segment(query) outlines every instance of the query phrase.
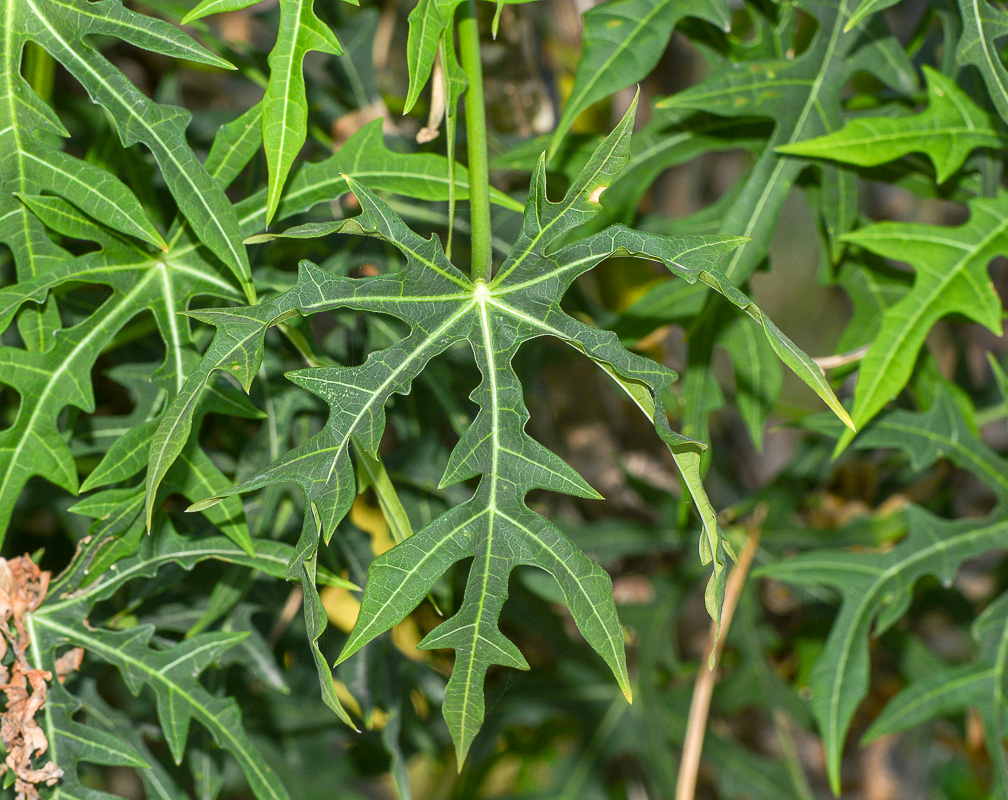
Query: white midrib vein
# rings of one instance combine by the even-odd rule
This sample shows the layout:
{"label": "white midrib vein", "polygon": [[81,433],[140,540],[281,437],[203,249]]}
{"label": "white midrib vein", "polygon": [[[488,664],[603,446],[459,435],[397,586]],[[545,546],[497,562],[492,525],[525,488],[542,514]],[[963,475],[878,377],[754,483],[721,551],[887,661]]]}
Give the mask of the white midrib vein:
{"label": "white midrib vein", "polygon": [[[472,654],[469,661],[463,707],[467,706],[475,653],[475,645],[479,635],[479,629],[489,572],[489,555],[492,543],[494,515],[500,515],[546,548],[545,544],[527,528],[497,509],[496,497],[499,457],[501,449],[499,441],[499,411],[496,374],[496,368],[493,361],[493,344],[486,305],[491,305],[503,313],[533,324],[552,333],[562,340],[566,339],[562,332],[495,299],[496,293],[477,285],[476,300],[479,306],[481,323],[488,368],[487,379],[490,384],[492,395],[491,409],[492,413],[491,427],[492,459],[490,475],[491,483],[487,542],[486,547],[488,556],[484,563],[483,583],[474,631]],[[463,713],[463,727],[461,740],[465,741],[464,721],[466,717]],[[614,654],[618,656],[614,643],[610,641]],[[571,577],[577,581],[573,572],[568,568]]]}
{"label": "white midrib vein", "polygon": [[[559,277],[564,274],[594,260],[598,262],[610,256],[615,252],[625,248],[621,246],[609,252],[593,252],[584,257],[567,263],[551,271],[516,284],[511,284],[493,289],[491,297],[501,297],[529,287],[534,286]],[[694,247],[679,251],[673,260],[666,262],[685,270],[691,269],[679,263],[682,258],[691,253],[712,247],[719,247],[725,243],[725,239],[702,243]],[[646,256],[661,263],[666,260],[657,256]],[[562,253],[554,256],[557,260],[561,260]],[[497,306],[503,311],[511,307]],[[507,313],[513,313],[512,309]]]}
{"label": "white midrib vein", "polygon": [[484,552],[482,580],[466,672],[466,680],[463,694],[459,741],[464,748],[467,744],[466,728],[477,648],[484,612],[491,561],[493,556],[493,543],[495,516],[498,512],[496,503],[500,452],[499,429],[499,403],[494,349],[487,308],[490,294],[485,283],[481,281],[476,284],[474,299],[478,306],[487,368],[486,376],[491,392],[491,464],[489,473],[490,487],[488,506],[487,535]]}
{"label": "white midrib vein", "polygon": [[[293,25],[294,29],[289,57],[284,53],[285,71],[282,82],[281,121],[280,126],[281,130],[278,145],[275,151],[278,158],[277,172],[270,176],[272,185],[267,200],[267,209],[275,207],[279,201],[279,195],[283,187],[280,173],[283,161],[285,157],[284,151],[286,136],[288,129],[288,113],[291,97],[290,86],[300,30],[303,0],[296,0],[296,5]],[[283,9],[290,6],[285,2],[281,4],[283,17]]]}
{"label": "white midrib vein", "polygon": [[996,61],[990,50],[984,32],[979,10],[978,0],[972,0],[972,6],[973,16],[976,24],[978,36],[978,40],[983,51],[984,57],[990,66],[990,72],[993,78],[996,80],[1001,91],[1001,105],[1004,105],[1008,99],[1008,94],[1002,77],[999,73],[996,65],[1001,63],[999,57]]}
{"label": "white midrib vein", "polygon": [[164,295],[165,311],[170,337],[170,341],[166,343],[169,353],[169,358],[173,357],[175,364],[175,394],[177,395],[181,390],[183,383],[182,345],[176,315],[175,303],[167,267],[163,261],[157,261],[156,270],[161,281]]}
{"label": "white midrib vein", "polygon": [[[145,570],[155,569],[167,563],[177,564],[191,558],[197,557],[202,560],[216,559],[227,562],[237,555],[233,547],[211,547],[198,545],[190,549],[183,548],[160,554],[134,564],[126,569],[117,571],[111,579],[105,580],[103,576],[94,583],[79,592],[74,593],[66,599],[46,604],[35,613],[39,616],[47,616],[58,613],[61,609],[80,602],[96,594],[107,594],[126,584],[136,576],[142,576]],[[276,556],[269,552],[257,551],[255,557],[259,563],[275,562],[278,569],[287,566],[289,559]],[[143,497],[138,495],[140,502]],[[247,557],[242,552],[241,557]]]}

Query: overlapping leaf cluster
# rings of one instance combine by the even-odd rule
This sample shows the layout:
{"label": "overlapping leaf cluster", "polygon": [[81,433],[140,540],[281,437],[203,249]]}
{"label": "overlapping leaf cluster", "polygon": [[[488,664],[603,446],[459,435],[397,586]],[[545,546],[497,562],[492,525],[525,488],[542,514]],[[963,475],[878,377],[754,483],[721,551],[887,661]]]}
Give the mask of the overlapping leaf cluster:
{"label": "overlapping leaf cluster", "polygon": [[[419,238],[375,194],[348,178],[363,212],[350,220],[295,229],[280,237],[359,232],[392,243],[408,260],[401,273],[362,279],[334,278],[309,263],[302,263],[297,284],[286,293],[256,307],[198,312],[197,317],[219,331],[202,364],[189,378],[156,432],[148,474],[149,514],[159,482],[186,440],[196,397],[215,371],[225,371],[248,390],[260,367],[266,329],[294,316],[345,308],[388,314],[408,324],[410,335],[388,348],[372,353],[361,367],[319,367],[290,374],[292,381],[322,398],[332,409],[323,431],[226,495],[289,481],[301,485],[308,510],[290,577],[302,580],[313,639],[321,634],[325,619],[315,596],[315,562],[320,535],[327,541],[348,511],[356,493],[349,447],[352,437],[368,455],[375,455],[385,427],[385,404],[394,393],[405,394],[428,361],[455,344],[468,343],[483,379],[471,396],[481,409],[453,450],[440,483],[445,486],[479,476],[479,485],[470,500],[452,509],[372,563],[358,620],[339,660],[347,658],[410,613],[452,563],[473,557],[464,601],[454,616],[429,633],[420,647],[455,649],[456,659],[443,710],[462,760],[484,718],[483,681],[491,664],[527,669],[525,659],[497,627],[510,572],[521,563],[537,566],[555,577],[580,631],[611,667],[626,696],[631,697],[622,638],[607,576],[548,521],[529,510],[523,499],[533,488],[589,497],[596,494],[570,467],[523,432],[528,416],[520,383],[510,364],[519,347],[530,338],[552,335],[588,356],[614,378],[648,415],[675,458],[704,518],[701,559],[715,566],[708,592],[708,610],[718,617],[726,562],[724,545],[699,476],[699,444],[671,431],[661,397],[676,374],[619,346],[614,334],[589,327],[561,311],[560,302],[573,280],[617,252],[656,259],[687,281],[707,283],[758,320],[781,357],[843,414],[819,370],[718,271],[716,263],[741,242],[726,237],[662,237],[615,226],[562,247],[563,236],[598,213],[602,196],[627,160],[634,107],[600,145],[559,203],[546,197],[544,159],[534,175],[520,235],[491,283],[472,282],[448,261],[437,239]],[[317,647],[314,651],[328,704],[344,713],[330,687],[328,669]],[[195,505],[206,509],[220,497]]]}
{"label": "overlapping leaf cluster", "polygon": [[[453,743],[465,771],[455,793],[470,798],[512,753],[494,740],[513,724],[535,729],[557,766],[558,796],[630,792],[613,767],[630,758],[652,796],[670,793],[689,700],[687,655],[671,631],[690,615],[689,590],[707,580],[706,609],[717,619],[731,550],[713,509],[763,519],[762,568],[743,591],[713,707],[726,717],[763,706],[784,764],[712,732],[703,752],[723,796],[813,796],[793,737],[821,735],[830,785],[839,794],[852,732],[869,741],[977,710],[987,751],[970,762],[982,795],[1008,797],[1004,702],[1008,645],[1004,576],[994,568],[967,591],[957,580],[961,567],[1002,563],[1008,491],[1000,425],[1007,385],[999,359],[976,356],[1003,332],[998,260],[1008,254],[1004,181],[1008,74],[1000,49],[1008,14],[997,2],[862,0],[763,2],[607,0],[584,13],[583,45],[550,134],[522,142],[494,138],[495,164],[512,175],[511,195],[490,189],[504,229],[518,232],[491,280],[474,282],[464,271],[468,170],[455,162],[457,123],[468,80],[455,59],[454,25],[461,0],[418,0],[407,15],[289,0],[255,9],[249,0],[154,3],[155,12],[201,30],[206,48],[171,23],[113,0],[0,0],[0,258],[6,281],[0,291],[0,540],[46,547],[65,570],[25,621],[32,670],[58,675],[36,720],[62,776],[47,797],[96,798],[104,767],[135,769],[149,797],[216,797],[238,791],[283,800],[295,775],[305,796],[330,796],[334,777],[306,768],[370,746],[389,760],[400,797],[410,796],[409,758]],[[590,524],[548,518],[529,492],[598,499],[588,481],[532,435],[527,359],[548,337],[566,344],[640,410],[684,478],[679,498],[639,485],[632,513]],[[820,370],[747,298],[747,281],[780,265],[776,242],[797,237],[788,198],[802,190],[815,222],[799,266],[850,299],[851,315],[827,363],[848,379],[843,405]],[[732,430],[727,394],[757,448],[781,407],[782,361],[813,388],[836,416],[802,426],[806,435],[778,478],[754,488],[749,451],[703,444]],[[672,168],[694,161],[744,169],[731,187],[683,219],[653,209]],[[939,609],[976,642],[946,662],[920,643],[934,595],[956,598]],[[544,638],[558,659],[485,712],[484,681],[495,664],[524,670]],[[604,99],[637,83],[652,108],[632,138],[633,108],[609,135],[594,132]],[[385,142],[390,107],[429,111],[425,153]],[[374,77],[360,62],[399,23],[408,75]],[[508,0],[480,5],[495,36],[518,16],[552,25],[547,5]],[[670,95],[668,63],[681,56],[675,34],[690,39],[709,77]],[[224,123],[176,78],[194,75],[218,92],[251,99]],[[639,570],[648,590],[616,612],[611,578],[595,559]],[[633,707],[599,673],[602,662],[564,635],[543,601],[562,601]],[[656,346],[669,325],[683,325],[688,351],[681,387]],[[620,292],[624,256],[657,262],[664,274]],[[690,504],[701,516],[700,561],[667,569],[693,524]],[[902,687],[873,720],[863,705],[882,673]],[[148,51],[155,90],[142,92],[122,52]],[[248,42],[203,19],[225,11],[259,26]],[[773,613],[759,581],[769,578],[795,586]],[[375,761],[370,751],[333,764],[342,778]],[[33,534],[52,517],[72,547]],[[62,656],[83,648],[81,672],[68,675]],[[866,498],[849,498],[851,475],[867,476]],[[447,620],[412,614],[427,596]],[[715,370],[715,350],[727,351],[733,380]],[[442,698],[447,733],[426,716]],[[780,634],[797,629],[816,646],[801,648]],[[403,218],[444,232],[424,239]],[[604,278],[574,282],[602,263]],[[837,616],[815,629],[838,596]],[[328,135],[351,119],[350,138]]]}
{"label": "overlapping leaf cluster", "polygon": [[[653,229],[722,231],[749,235],[754,242],[735,253],[724,271],[735,282],[745,281],[763,264],[791,189],[801,185],[821,226],[820,278],[846,290],[855,310],[838,346],[856,366],[850,416],[861,433],[839,432],[835,456],[851,443],[860,451],[890,447],[905,450],[915,471],[926,470],[945,458],[984,483],[998,503],[982,521],[941,518],[916,507],[906,513],[905,538],[892,553],[861,555],[826,549],[775,565],[768,573],[804,585],[827,584],[843,593],[841,612],[811,676],[812,710],[826,743],[831,785],[839,793],[842,749],[857,708],[869,688],[869,633],[882,634],[908,611],[915,583],[929,574],[950,584],[963,562],[1003,546],[1004,465],[999,455],[977,436],[973,408],[959,387],[944,384],[924,343],[942,321],[968,319],[1001,336],[1004,305],[988,270],[1004,250],[1003,148],[1006,140],[1005,67],[997,42],[1008,22],[1004,9],[996,3],[948,1],[889,18],[881,12],[896,5],[892,0],[830,3],[809,2],[746,10],[748,38],[708,39],[703,45],[711,74],[706,80],[657,102],[649,140],[631,160],[628,175],[656,174],[689,147],[704,153],[757,141],[753,166],[718,203],[683,221],[666,222],[633,211],[649,182],[636,180],[612,189],[626,194],[619,213]],[[781,387],[776,365],[750,336],[681,287],[658,283],[617,318],[616,329],[631,342],[665,322],[684,323],[691,339],[684,394],[687,431],[703,431],[722,398],[710,366],[712,350],[719,341],[734,361],[735,400],[755,442],[760,444],[767,415]],[[981,710],[998,797],[1006,792],[999,635],[1001,600],[995,600],[974,625],[980,645],[976,663],[951,669],[906,689],[867,732],[873,738],[968,705]],[[960,201],[968,217],[962,224],[876,223],[861,216],[858,194],[860,182],[887,180],[911,192],[922,205],[935,196]],[[618,79],[632,69],[611,67],[620,50],[601,29],[584,51],[558,137],[581,110],[579,87]],[[645,14],[630,2],[609,2],[585,16],[602,21]],[[894,20],[918,26],[914,64],[892,35]],[[634,52],[636,62],[657,58],[669,39],[660,43]],[[708,133],[729,125],[736,118],[737,134],[720,143]],[[859,76],[870,76],[893,90],[863,89]],[[945,49],[949,56],[939,63],[927,63],[929,48]],[[753,122],[763,116],[773,120],[769,136]],[[885,411],[894,400],[918,411]],[[917,92],[917,69],[925,80],[926,92]],[[907,263],[913,270],[894,269],[885,262]]]}
{"label": "overlapping leaf cluster", "polygon": [[[811,708],[825,741],[831,785],[839,793],[841,759],[854,714],[869,689],[869,634],[882,635],[909,610],[916,582],[930,575],[950,585],[964,561],[1003,547],[1004,461],[977,435],[972,406],[959,389],[943,388],[924,343],[940,320],[967,318],[1001,336],[1004,305],[987,272],[993,260],[1004,253],[1005,204],[1001,181],[1003,165],[993,154],[1004,146],[1003,64],[992,44],[1008,18],[1000,7],[985,3],[945,3],[927,11],[919,30],[939,34],[955,58],[937,68],[923,66],[927,93],[862,113],[844,113],[838,93],[858,67],[904,93],[914,85],[905,54],[894,48],[881,11],[893,2],[803,4],[819,25],[803,54],[768,61],[753,56],[662,102],[667,108],[687,106],[728,114],[759,114],[775,108],[776,127],[752,172],[728,197],[715,222],[722,226],[737,210],[750,216],[741,232],[774,232],[768,221],[801,171],[814,164],[819,174],[809,202],[823,221],[824,278],[848,290],[856,310],[843,338],[857,367],[850,415],[859,430],[840,433],[835,455],[852,442],[856,449],[898,448],[906,452],[914,469],[923,471],[945,458],[983,483],[998,503],[984,519],[948,519],[913,506],[905,514],[906,538],[891,552],[864,554],[825,549],[780,562],[765,572],[800,585],[827,584],[842,594],[840,613],[810,676]],[[998,797],[1006,790],[999,690],[985,682],[1001,680],[995,658],[999,599],[975,623],[984,634],[976,662],[913,685],[895,699],[868,732],[869,739],[969,705],[983,714]],[[855,196],[860,169],[896,162],[895,180],[922,198],[950,195],[963,202],[969,218],[959,226],[861,220]],[[781,14],[776,29],[764,23],[765,38],[748,48],[789,47],[794,21]],[[737,280],[748,276],[760,257],[754,248],[741,252],[725,271]],[[714,335],[695,336],[704,362]],[[758,436],[765,414],[753,410],[749,429]],[[894,272],[881,259],[909,264],[913,274]],[[897,399],[923,411],[884,411]],[[706,370],[693,364],[686,381],[702,380]],[[643,299],[639,307],[651,315],[660,306]],[[727,339],[729,354],[746,352]],[[762,370],[747,374],[759,386]],[[939,682],[954,677],[944,692]]]}
{"label": "overlapping leaf cluster", "polygon": [[[146,464],[151,438],[170,397],[177,394],[199,356],[185,312],[196,298],[215,303],[254,299],[244,235],[261,227],[268,216],[286,217],[329,199],[346,187],[344,173],[361,176],[375,186],[435,201],[446,197],[449,178],[443,157],[400,154],[386,149],[378,126],[366,126],[335,156],[299,172],[289,183],[281,204],[267,188],[234,205],[223,193],[261,148],[264,114],[257,105],[220,129],[202,162],[184,138],[190,112],[151,101],[93,46],[92,37],[109,36],[171,58],[223,68],[231,67],[169,23],[125,9],[120,3],[28,4],[13,0],[2,8],[4,65],[0,75],[0,239],[13,256],[16,279],[0,291],[0,329],[8,331],[0,348],[0,380],[16,399],[0,435],[0,542],[28,487],[43,479],[71,492],[92,492],[72,509],[80,519],[93,519],[87,546],[58,584],[66,592],[93,585],[71,602],[51,602],[33,616],[33,644],[38,664],[54,674],[55,657],[69,645],[83,646],[88,664],[102,658],[116,666],[131,692],[152,691],[172,758],[182,761],[190,718],[203,723],[218,745],[235,756],[256,796],[280,798],[287,795],[243,730],[236,704],[212,697],[195,679],[249,633],[205,633],[168,648],[150,623],[125,632],[98,627],[91,608],[136,580],[150,580],[160,565],[188,566],[210,557],[232,561],[247,573],[273,574],[294,555],[275,541],[254,543],[237,497],[205,512],[206,521],[224,535],[192,542],[174,535],[168,515],[158,515],[151,536],[145,537],[144,486],[134,481]],[[67,130],[37,91],[51,92],[51,85],[32,86],[21,72],[30,49],[59,61],[108,115],[124,145],[142,144],[154,157],[174,205],[147,208],[127,184],[91,160],[75,157],[62,149]],[[175,780],[160,771],[157,760],[138,755],[145,747],[109,744],[126,735],[122,727],[103,735],[99,700],[92,698],[81,717],[79,697],[58,686],[52,688],[44,725],[51,760],[65,770],[56,795],[89,796],[76,763],[138,767],[150,791],[175,793]],[[193,501],[226,489],[231,483],[195,440],[182,450],[161,486]],[[94,370],[105,353],[123,354],[109,374],[131,397],[135,406],[129,414],[100,416],[75,430],[72,411],[95,412]],[[223,384],[209,388],[193,411],[197,429],[208,412],[252,418],[264,416],[244,396]],[[133,329],[145,313],[153,316],[163,353],[159,361],[126,362]],[[84,285],[107,287],[106,299],[81,313],[66,290]],[[227,605],[208,608],[201,629],[234,609],[241,593]],[[461,167],[453,175],[459,197],[467,197],[467,175]],[[352,586],[326,572],[323,582]],[[166,230],[151,220],[176,217]],[[516,205],[498,192],[496,201]]]}

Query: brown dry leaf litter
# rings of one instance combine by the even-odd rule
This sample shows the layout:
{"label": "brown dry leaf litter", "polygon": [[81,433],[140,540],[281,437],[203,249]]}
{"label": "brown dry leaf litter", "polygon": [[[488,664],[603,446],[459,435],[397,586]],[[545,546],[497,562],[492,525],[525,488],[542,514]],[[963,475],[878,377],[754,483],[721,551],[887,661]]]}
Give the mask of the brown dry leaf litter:
{"label": "brown dry leaf litter", "polygon": [[57,678],[62,685],[65,681],[67,676],[80,669],[82,663],[84,652],[83,647],[76,647],[67,651],[56,659],[54,666]]}
{"label": "brown dry leaf litter", "polygon": [[[0,691],[6,695],[6,709],[0,716],[0,736],[7,752],[5,763],[0,766],[0,776],[9,769],[14,772],[16,800],[38,800],[38,784],[53,786],[63,774],[63,770],[51,761],[36,769],[33,762],[47,751],[48,743],[44,733],[34,718],[46,703],[46,681],[53,677],[47,670],[32,668],[24,655],[31,642],[25,627],[25,616],[39,607],[48,589],[50,573],[41,571],[26,555],[12,560],[0,559],[0,660],[5,657],[9,645],[14,654],[11,666],[0,665]],[[80,656],[72,650],[61,657],[57,668],[61,678],[80,665]]]}

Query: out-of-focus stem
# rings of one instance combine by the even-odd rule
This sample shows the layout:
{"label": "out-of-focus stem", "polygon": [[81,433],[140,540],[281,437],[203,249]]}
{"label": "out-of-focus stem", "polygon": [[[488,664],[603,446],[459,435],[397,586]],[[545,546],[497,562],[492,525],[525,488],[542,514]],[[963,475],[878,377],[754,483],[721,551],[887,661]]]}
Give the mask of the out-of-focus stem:
{"label": "out-of-focus stem", "polygon": [[465,97],[465,119],[469,173],[471,221],[472,230],[471,243],[471,276],[474,281],[490,281],[492,268],[492,240],[489,192],[489,173],[482,68],[480,56],[480,47],[475,0],[469,0],[460,8],[461,18],[458,24],[460,61],[468,79],[469,85]]}

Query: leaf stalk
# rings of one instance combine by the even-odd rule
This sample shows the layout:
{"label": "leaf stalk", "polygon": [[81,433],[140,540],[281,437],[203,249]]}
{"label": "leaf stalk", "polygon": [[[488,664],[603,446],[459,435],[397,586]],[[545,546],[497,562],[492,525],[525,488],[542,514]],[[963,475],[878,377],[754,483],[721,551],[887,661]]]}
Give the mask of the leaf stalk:
{"label": "leaf stalk", "polygon": [[478,24],[475,0],[470,0],[461,7],[461,17],[458,24],[459,52],[462,67],[468,79],[469,85],[465,98],[465,121],[470,182],[471,248],[471,277],[473,281],[490,281],[492,274],[492,234],[490,214],[489,183],[489,170],[483,83]]}

